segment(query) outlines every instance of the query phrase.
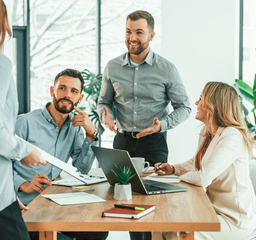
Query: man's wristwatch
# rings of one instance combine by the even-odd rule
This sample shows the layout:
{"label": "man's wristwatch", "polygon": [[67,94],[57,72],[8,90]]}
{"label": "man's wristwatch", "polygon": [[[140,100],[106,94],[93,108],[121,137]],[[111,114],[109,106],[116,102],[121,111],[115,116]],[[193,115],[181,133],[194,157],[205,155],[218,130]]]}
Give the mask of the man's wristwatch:
{"label": "man's wristwatch", "polygon": [[92,134],[86,133],[86,136],[91,138],[95,141],[99,140],[98,139],[98,134],[97,130]]}

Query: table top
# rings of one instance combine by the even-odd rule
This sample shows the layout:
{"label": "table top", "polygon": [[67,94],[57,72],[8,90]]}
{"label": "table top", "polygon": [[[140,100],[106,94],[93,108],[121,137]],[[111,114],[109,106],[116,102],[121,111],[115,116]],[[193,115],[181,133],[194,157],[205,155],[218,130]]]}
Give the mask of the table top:
{"label": "table top", "polygon": [[[176,231],[181,232],[188,231],[192,232],[197,231],[220,231],[220,223],[214,210],[203,188],[181,182],[177,185],[186,187],[190,190],[186,192],[181,192],[151,195],[144,195],[133,192],[133,196],[131,200],[125,201],[117,201],[113,199],[113,187],[107,183],[103,183],[94,185],[94,190],[85,192],[92,193],[106,200],[106,202],[102,203],[81,204],[62,206],[54,202],[39,195],[36,199],[29,204],[29,211],[23,211],[23,217],[29,231],[164,231]],[[133,219],[114,218],[106,217],[101,218],[102,212],[120,203],[135,204],[143,204],[156,205],[155,211],[137,220]],[[42,194],[64,193],[75,192],[71,187],[49,186],[44,190]]]}

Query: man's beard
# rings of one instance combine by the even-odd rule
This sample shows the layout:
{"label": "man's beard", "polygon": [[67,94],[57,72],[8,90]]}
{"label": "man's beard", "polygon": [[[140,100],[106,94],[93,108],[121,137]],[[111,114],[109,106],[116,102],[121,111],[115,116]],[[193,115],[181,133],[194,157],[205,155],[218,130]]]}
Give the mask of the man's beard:
{"label": "man's beard", "polygon": [[142,45],[141,46],[141,42],[140,44],[135,51],[135,48],[134,50],[132,46],[128,41],[128,52],[131,54],[138,55],[140,54],[148,47],[149,43],[150,42],[147,42]]}
{"label": "man's beard", "polygon": [[[71,112],[74,108],[74,106],[77,106],[79,102],[79,100],[74,104],[71,100],[64,98],[58,99],[58,101],[54,95],[53,99],[53,103],[55,107],[55,109],[61,113],[66,114]],[[60,101],[62,101],[62,100],[70,102],[71,104],[70,108],[67,108],[67,106],[64,106],[60,107]]]}

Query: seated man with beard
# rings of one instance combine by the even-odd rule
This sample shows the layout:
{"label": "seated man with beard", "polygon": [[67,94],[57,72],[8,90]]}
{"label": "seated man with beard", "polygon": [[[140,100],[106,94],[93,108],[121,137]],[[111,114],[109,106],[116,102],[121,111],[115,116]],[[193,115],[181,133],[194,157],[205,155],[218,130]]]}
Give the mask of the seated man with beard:
{"label": "seated man with beard", "polygon": [[[81,172],[87,174],[91,168],[94,160],[94,155],[91,149],[91,144],[95,140],[96,129],[87,114],[76,107],[81,101],[83,97],[82,93],[84,82],[80,72],[72,69],[65,69],[57,75],[54,81],[54,86],[50,86],[50,93],[52,97],[52,102],[46,104],[44,108],[35,110],[29,113],[18,116],[15,128],[15,134],[52,155],[65,162],[72,158],[72,164]],[[51,181],[57,178],[62,170],[50,164],[43,166],[34,166],[30,167],[22,165],[20,162],[15,161],[13,164],[14,176],[14,186],[18,196],[23,203],[27,205],[40,193],[44,190],[44,185],[51,185]],[[69,233],[65,232],[66,235],[80,239],[106,239],[108,233],[73,233]],[[38,239],[38,232],[35,237],[31,235],[31,239]],[[70,113],[74,108],[77,111],[74,115]],[[83,128],[87,136],[84,136]]]}

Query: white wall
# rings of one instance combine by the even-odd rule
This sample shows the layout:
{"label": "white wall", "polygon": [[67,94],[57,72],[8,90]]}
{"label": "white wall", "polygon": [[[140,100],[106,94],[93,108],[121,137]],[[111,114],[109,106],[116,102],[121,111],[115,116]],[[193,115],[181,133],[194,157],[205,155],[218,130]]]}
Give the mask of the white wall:
{"label": "white wall", "polygon": [[175,64],[182,78],[191,102],[192,112],[189,118],[175,129],[168,131],[169,158],[169,162],[173,163],[186,160],[193,156],[196,150],[200,128],[200,122],[194,119],[197,111],[194,103],[197,101],[205,84],[209,81],[222,81],[233,85],[235,77],[235,69],[236,65],[235,61],[236,39],[236,1],[232,0],[169,0],[162,0],[162,55]]}

